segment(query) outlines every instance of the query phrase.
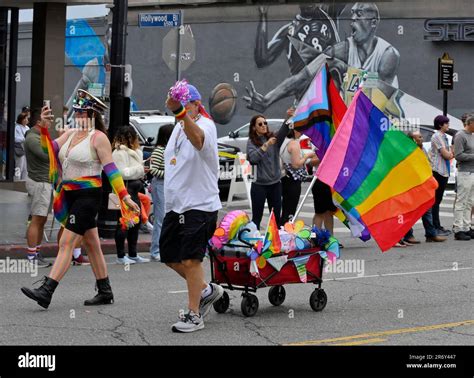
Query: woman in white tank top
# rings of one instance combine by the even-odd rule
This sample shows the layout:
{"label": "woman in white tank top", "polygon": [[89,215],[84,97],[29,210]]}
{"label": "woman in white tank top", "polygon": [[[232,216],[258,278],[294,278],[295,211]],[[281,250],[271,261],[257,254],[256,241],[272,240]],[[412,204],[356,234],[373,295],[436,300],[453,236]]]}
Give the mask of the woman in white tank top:
{"label": "woman in white tank top", "polygon": [[102,168],[107,175],[114,190],[120,198],[126,215],[131,209],[139,214],[140,209],[127,192],[119,172],[113,161],[111,148],[102,119],[102,112],[108,107],[99,100],[85,91],[79,90],[74,102],[75,119],[77,128],[67,131],[52,142],[47,130],[51,124],[51,109],[44,107],[41,114],[41,136],[43,145],[47,145],[50,158],[50,175],[52,174],[55,190],[54,208],[55,216],[64,226],[64,230],[59,241],[59,251],[49,276],[44,277],[42,285],[36,289],[22,288],[23,293],[44,308],[48,308],[54,291],[70,266],[74,247],[83,242],[88,251],[88,256],[97,282],[98,294],[90,300],[85,300],[84,305],[113,304],[113,295],[108,276],[107,268],[101,248],[96,221],[101,195],[101,176]]}
{"label": "woman in white tank top", "polygon": [[[88,132],[78,131],[71,133],[59,152],[59,159],[61,163],[63,172],[63,180],[71,180],[78,177],[95,176],[100,176],[102,171],[102,165],[92,144],[92,141],[97,134],[96,130],[94,129]],[[73,140],[77,144],[72,144]]]}

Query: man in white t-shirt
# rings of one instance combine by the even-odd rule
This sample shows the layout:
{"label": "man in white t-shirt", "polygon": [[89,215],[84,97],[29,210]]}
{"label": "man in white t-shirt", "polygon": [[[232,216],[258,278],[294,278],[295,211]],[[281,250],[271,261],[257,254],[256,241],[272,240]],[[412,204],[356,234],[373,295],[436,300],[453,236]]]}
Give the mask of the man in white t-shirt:
{"label": "man in white t-shirt", "polygon": [[187,281],[188,293],[188,313],[180,318],[172,327],[173,332],[191,332],[204,328],[203,318],[209,311],[212,305],[223,296],[224,289],[219,285],[206,283],[202,264],[208,240],[212,237],[216,227],[218,211],[221,207],[218,187],[219,167],[216,126],[204,109],[201,103],[201,96],[194,86],[188,85],[190,97],[185,105],[168,97],[166,104],[169,109],[173,111],[179,123],[175,126],[164,153],[165,167],[164,187],[165,195],[165,212],[160,239],[160,252],[161,262],[165,263]]}

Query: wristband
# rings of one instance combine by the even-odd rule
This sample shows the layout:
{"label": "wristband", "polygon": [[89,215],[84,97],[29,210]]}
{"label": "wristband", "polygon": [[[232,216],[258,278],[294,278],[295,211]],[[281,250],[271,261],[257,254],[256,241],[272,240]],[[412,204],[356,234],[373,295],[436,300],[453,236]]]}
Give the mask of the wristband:
{"label": "wristband", "polygon": [[184,106],[182,104],[178,109],[173,111],[174,114],[176,119],[180,120],[180,119],[184,118],[187,113],[187,112]]}

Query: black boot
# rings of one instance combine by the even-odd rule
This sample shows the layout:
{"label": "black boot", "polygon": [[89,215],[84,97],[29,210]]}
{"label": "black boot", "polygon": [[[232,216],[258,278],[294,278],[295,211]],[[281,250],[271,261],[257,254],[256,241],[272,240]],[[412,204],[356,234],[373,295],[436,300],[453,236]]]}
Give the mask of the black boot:
{"label": "black boot", "polygon": [[98,290],[98,294],[93,298],[84,302],[85,307],[86,306],[100,305],[107,304],[114,304],[114,299],[108,276],[107,278],[97,280],[96,287]]}
{"label": "black boot", "polygon": [[52,296],[58,284],[58,282],[51,278],[46,276],[44,276],[42,280],[36,282],[42,281],[42,285],[36,289],[31,289],[24,287],[21,288],[21,291],[28,297],[34,300],[41,306],[46,309],[48,308],[51,301]]}

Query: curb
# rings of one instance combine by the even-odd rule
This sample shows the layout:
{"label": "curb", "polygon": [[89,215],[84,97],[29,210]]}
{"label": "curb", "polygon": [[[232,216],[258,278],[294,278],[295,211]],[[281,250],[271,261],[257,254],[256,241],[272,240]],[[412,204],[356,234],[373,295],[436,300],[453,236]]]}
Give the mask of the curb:
{"label": "curb", "polygon": [[[26,242],[24,245],[18,244],[0,245],[0,260],[7,257],[17,259],[26,258]],[[42,243],[41,254],[45,257],[56,257],[58,248],[56,243]],[[104,255],[116,253],[115,241],[112,239],[101,239],[101,247]],[[149,252],[151,243],[151,241],[147,240],[142,241],[138,240],[137,246],[139,253]]]}

